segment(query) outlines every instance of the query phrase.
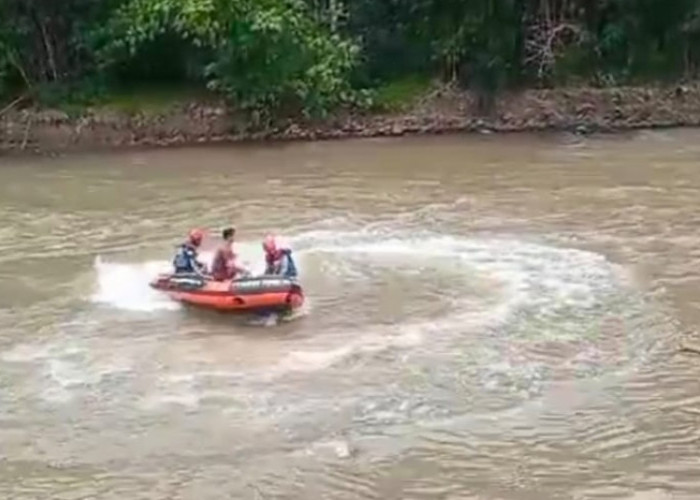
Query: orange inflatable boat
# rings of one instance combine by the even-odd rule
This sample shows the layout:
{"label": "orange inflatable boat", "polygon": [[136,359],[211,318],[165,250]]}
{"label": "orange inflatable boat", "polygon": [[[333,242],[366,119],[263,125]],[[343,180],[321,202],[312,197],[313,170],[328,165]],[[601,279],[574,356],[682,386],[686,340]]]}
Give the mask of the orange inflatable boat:
{"label": "orange inflatable boat", "polygon": [[293,280],[276,276],[247,277],[238,279],[223,281],[215,281],[191,274],[162,274],[150,283],[151,287],[165,293],[172,299],[187,304],[203,308],[227,312],[250,312],[261,313],[270,312],[289,313],[303,305],[304,301],[304,295],[301,287]]}

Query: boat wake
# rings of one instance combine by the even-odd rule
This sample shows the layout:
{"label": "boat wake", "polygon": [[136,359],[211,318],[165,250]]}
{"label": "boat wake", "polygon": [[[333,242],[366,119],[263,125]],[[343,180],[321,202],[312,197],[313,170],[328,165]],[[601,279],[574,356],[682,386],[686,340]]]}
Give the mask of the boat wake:
{"label": "boat wake", "polygon": [[[169,260],[134,263],[116,262],[106,262],[99,256],[95,259],[94,268],[97,277],[96,290],[89,299],[94,303],[127,311],[150,312],[181,309],[181,305],[167,298],[162,293],[152,289],[148,283],[159,274],[173,271]],[[256,257],[258,261],[262,262],[262,256],[256,255],[254,245],[242,243],[236,247],[241,263],[254,274],[261,274],[264,269],[264,264],[252,265],[250,256]],[[200,256],[201,260],[210,266],[213,256],[213,252],[202,252]]]}
{"label": "boat wake", "polygon": [[[390,346],[409,331],[412,339],[431,336],[431,354],[467,347],[486,357],[503,360],[504,351],[515,342],[538,344],[540,354],[548,353],[550,342],[568,342],[580,358],[584,357],[586,346],[600,342],[609,316],[618,317],[622,310],[632,311],[639,306],[620,282],[621,269],[601,255],[586,251],[502,238],[467,238],[426,233],[418,234],[372,228],[364,231],[307,231],[291,238],[305,290],[313,309],[308,304],[296,316],[309,316],[308,328],[323,334],[310,343],[299,342],[274,371],[282,373],[287,369],[304,369],[304,360],[311,360],[309,364],[326,367],[327,363],[316,361],[325,356],[338,361],[381,345]],[[105,262],[98,258],[95,264],[98,288],[91,299],[94,303],[120,310],[139,312],[173,311],[181,307],[149,287],[148,283],[157,273],[168,270],[169,262],[121,263]],[[246,262],[264,262],[258,245],[240,243],[237,250]],[[257,326],[279,325],[279,317],[257,319]],[[322,338],[346,339],[341,345],[323,342]],[[615,349],[632,349],[617,342]]]}
{"label": "boat wake", "polygon": [[[565,321],[550,322],[550,332],[538,332],[548,337],[575,333],[577,323],[593,309],[599,308],[619,291],[618,269],[601,255],[574,249],[560,248],[506,239],[459,238],[454,236],[430,235],[407,237],[397,234],[354,232],[312,231],[298,235],[291,240],[297,257],[302,283],[313,299],[316,291],[319,304],[348,310],[358,306],[346,299],[355,291],[367,300],[360,305],[369,308],[389,295],[412,299],[406,288],[433,292],[433,299],[442,305],[439,313],[456,316],[461,322],[469,318],[504,323],[514,314],[528,315],[542,323],[554,318]],[[98,257],[95,262],[97,289],[90,298],[93,303],[127,311],[147,311],[179,310],[180,306],[147,285],[159,272],[168,272],[169,261],[152,261],[140,263],[106,262]],[[254,245],[238,244],[238,251],[246,262],[262,262],[262,255]],[[398,284],[396,289],[367,288],[367,283],[390,282]],[[421,303],[402,305],[421,310]],[[211,254],[204,254],[203,260],[211,259]],[[375,292],[380,295],[369,298]]]}
{"label": "boat wake", "polygon": [[[349,414],[364,432],[395,425],[455,418],[461,415],[504,411],[552,393],[552,387],[567,387],[555,397],[559,404],[574,399],[573,385],[585,380],[584,393],[594,381],[623,372],[643,360],[648,329],[646,305],[621,277],[623,270],[597,253],[508,238],[464,237],[375,227],[350,231],[304,231],[290,238],[308,301],[303,321],[281,321],[278,317],[259,318],[257,327],[276,326],[262,335],[248,323],[232,323],[228,316],[184,314],[181,306],[148,287],[149,280],[170,267],[168,260],[130,263],[95,260],[96,287],[80,317],[56,327],[57,331],[32,345],[19,345],[2,356],[3,363],[32,365],[35,378],[23,379],[49,404],[65,404],[78,398],[102,412],[107,404],[116,416],[126,406],[145,412],[169,415],[175,407],[261,423],[266,422],[311,434],[322,427],[342,429]],[[259,244],[237,244],[241,257],[250,263],[263,262]],[[108,398],[88,399],[95,392],[109,394]],[[105,328],[107,322],[125,324],[123,328]]]}

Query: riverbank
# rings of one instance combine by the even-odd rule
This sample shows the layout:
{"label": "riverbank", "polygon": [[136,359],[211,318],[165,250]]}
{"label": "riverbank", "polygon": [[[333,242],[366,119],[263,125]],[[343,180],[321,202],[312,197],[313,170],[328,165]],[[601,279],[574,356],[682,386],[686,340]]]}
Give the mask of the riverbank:
{"label": "riverbank", "polygon": [[558,130],[585,132],[627,130],[644,128],[700,126],[700,84],[661,87],[569,88],[546,90],[528,90],[501,94],[492,104],[487,112],[473,93],[446,88],[434,89],[392,111],[348,112],[317,122],[291,121],[267,130],[250,130],[244,122],[220,101],[181,101],[159,110],[120,110],[101,108],[89,108],[80,113],[70,115],[64,111],[30,109],[5,111],[0,117],[0,150],[7,152],[46,153],[151,146],[162,146],[269,140],[311,140],[485,131],[504,132]]}

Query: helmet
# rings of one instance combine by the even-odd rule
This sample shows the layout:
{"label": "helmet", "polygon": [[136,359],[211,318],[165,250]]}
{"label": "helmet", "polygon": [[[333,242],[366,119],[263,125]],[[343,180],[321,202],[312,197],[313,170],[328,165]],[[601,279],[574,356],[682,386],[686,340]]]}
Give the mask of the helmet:
{"label": "helmet", "polygon": [[266,252],[271,254],[275,252],[277,248],[276,242],[274,236],[272,235],[267,235],[263,241],[262,246],[265,251]]}
{"label": "helmet", "polygon": [[188,238],[191,243],[196,246],[200,245],[203,239],[204,235],[204,231],[200,229],[193,229],[188,233]]}

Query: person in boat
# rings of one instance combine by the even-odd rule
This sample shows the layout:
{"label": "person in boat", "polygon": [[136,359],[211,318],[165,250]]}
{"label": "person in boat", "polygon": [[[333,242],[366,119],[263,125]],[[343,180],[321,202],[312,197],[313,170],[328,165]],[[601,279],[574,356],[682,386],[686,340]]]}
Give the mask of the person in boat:
{"label": "person in boat", "polygon": [[222,281],[233,279],[240,275],[246,276],[250,274],[247,269],[237,265],[236,260],[236,255],[233,250],[233,246],[235,235],[235,228],[227,228],[222,231],[223,244],[216,250],[212,263],[211,272],[213,280]]}
{"label": "person in boat", "polygon": [[185,273],[195,273],[203,276],[207,273],[206,265],[198,260],[198,249],[202,242],[205,233],[200,229],[194,229],[189,232],[187,240],[179,246],[173,260],[173,266],[176,274]]}
{"label": "person in boat", "polygon": [[296,265],[292,256],[292,252],[288,245],[282,244],[280,246],[272,235],[268,235],[264,240],[262,245],[265,253],[266,266],[265,271],[265,275],[275,275],[293,279],[298,276]]}

